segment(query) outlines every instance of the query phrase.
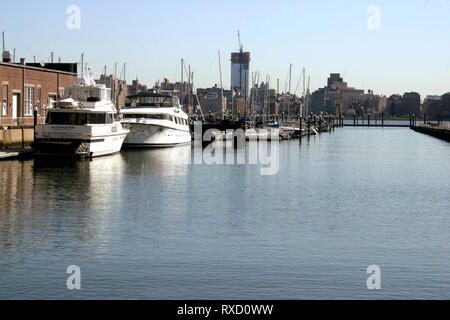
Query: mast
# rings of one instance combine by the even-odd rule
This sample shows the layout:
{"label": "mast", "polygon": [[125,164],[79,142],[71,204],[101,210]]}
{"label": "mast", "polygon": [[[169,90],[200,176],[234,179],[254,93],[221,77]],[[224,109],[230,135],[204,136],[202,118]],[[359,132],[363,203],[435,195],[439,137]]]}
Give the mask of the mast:
{"label": "mast", "polygon": [[309,91],[310,85],[310,76],[308,76],[308,85],[307,90],[305,102],[306,101],[305,105],[306,105],[305,111],[306,111],[305,117],[306,116],[307,116],[309,112],[309,93],[310,89]]}
{"label": "mast", "polygon": [[81,56],[81,74],[80,78],[82,78],[84,74],[84,53],[82,53]]}
{"label": "mast", "polygon": [[291,80],[292,68],[292,64],[290,64],[289,75],[289,88],[288,92],[290,95],[291,91]]}
{"label": "mast", "polygon": [[188,105],[191,106],[192,106],[191,103],[191,95],[192,91],[191,80],[191,75],[192,77],[191,73],[190,64],[188,67],[188,80],[189,90],[189,94],[188,98],[189,102]]}
{"label": "mast", "polygon": [[183,65],[184,63],[183,58],[181,58],[181,84],[183,84]]}
{"label": "mast", "polygon": [[305,67],[303,69],[303,96],[305,96],[306,92],[306,84],[305,86],[306,82]]}
{"label": "mast", "polygon": [[117,91],[116,85],[117,81],[117,61],[114,65],[114,76],[113,83],[114,99],[114,103],[117,109],[118,106],[117,95],[116,93]]}
{"label": "mast", "polygon": [[222,113],[224,113],[225,112],[223,102],[223,87],[222,74],[221,63],[221,59],[220,50],[218,50],[219,67],[220,79],[220,84],[221,88],[220,92],[221,106]]}

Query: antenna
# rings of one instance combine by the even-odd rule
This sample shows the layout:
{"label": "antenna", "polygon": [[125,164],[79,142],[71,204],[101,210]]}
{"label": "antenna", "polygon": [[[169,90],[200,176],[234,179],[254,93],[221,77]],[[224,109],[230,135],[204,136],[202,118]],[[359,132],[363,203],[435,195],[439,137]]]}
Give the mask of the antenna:
{"label": "antenna", "polygon": [[6,49],[5,48],[5,31],[2,31],[2,37],[3,49],[3,53]]}

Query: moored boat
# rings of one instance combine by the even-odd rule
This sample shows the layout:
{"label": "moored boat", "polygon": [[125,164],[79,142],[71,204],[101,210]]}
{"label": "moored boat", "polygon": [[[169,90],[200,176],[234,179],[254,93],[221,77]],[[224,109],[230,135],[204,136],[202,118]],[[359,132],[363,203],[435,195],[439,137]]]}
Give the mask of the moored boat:
{"label": "moored boat", "polygon": [[177,97],[170,94],[165,94],[148,92],[145,92],[127,97],[127,103],[125,108],[120,111],[123,116],[122,124],[131,131],[125,140],[124,145],[128,147],[170,147],[191,142],[191,138],[188,115],[182,109]]}
{"label": "moored boat", "polygon": [[120,151],[128,131],[122,127],[115,107],[111,100],[111,90],[104,85],[97,85],[87,71],[75,85],[64,89],[64,99],[60,100],[54,107],[47,109],[46,123],[35,127],[35,140],[32,145],[36,155],[61,156],[71,156],[94,157],[112,154]]}

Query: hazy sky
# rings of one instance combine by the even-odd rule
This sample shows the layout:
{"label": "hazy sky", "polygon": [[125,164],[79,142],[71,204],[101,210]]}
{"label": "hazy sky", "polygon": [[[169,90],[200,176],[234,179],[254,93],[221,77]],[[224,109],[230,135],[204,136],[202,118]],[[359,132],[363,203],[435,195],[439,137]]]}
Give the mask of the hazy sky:
{"label": "hazy sky", "polygon": [[[86,59],[96,73],[101,73],[106,64],[110,73],[116,60],[119,64],[119,74],[123,63],[127,61],[127,81],[137,78],[148,86],[165,77],[172,81],[180,80],[180,59],[184,58],[194,72],[194,79],[197,87],[211,86],[220,82],[217,51],[221,50],[224,88],[230,87],[230,52],[238,50],[237,30],[240,30],[244,49],[252,52],[251,71],[259,71],[263,80],[269,73],[272,87],[276,87],[276,79],[280,78],[281,88],[285,84],[289,69],[289,63],[293,64],[292,89],[296,84],[303,66],[311,77],[311,90],[324,86],[329,73],[338,71],[351,86],[387,95],[417,90],[422,95],[450,92],[450,0],[364,1],[341,0],[337,1],[273,1],[258,0],[150,1],[51,0],[19,1],[3,1],[0,13],[0,29],[6,30],[6,45],[9,50],[17,49],[16,60],[22,57],[48,61],[51,51],[55,51],[55,59],[61,56],[63,61],[79,61],[81,52],[85,53]],[[71,5],[78,5],[81,11],[80,29],[69,29],[66,24],[69,17],[65,10]],[[381,10],[379,29],[369,29],[367,23],[374,27],[374,13],[368,14],[366,9],[374,4]]]}

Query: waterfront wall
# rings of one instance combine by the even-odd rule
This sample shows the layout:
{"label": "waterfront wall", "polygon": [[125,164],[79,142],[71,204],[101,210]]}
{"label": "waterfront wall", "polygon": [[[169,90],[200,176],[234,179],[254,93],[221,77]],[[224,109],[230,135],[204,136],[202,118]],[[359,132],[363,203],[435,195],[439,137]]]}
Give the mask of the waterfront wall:
{"label": "waterfront wall", "polygon": [[448,127],[436,127],[425,125],[421,125],[423,126],[416,126],[412,127],[413,130],[421,133],[430,135],[437,138],[445,140],[450,142],[450,128]]}
{"label": "waterfront wall", "polygon": [[18,127],[13,127],[6,130],[4,129],[0,129],[0,149],[17,148],[22,148],[29,147],[34,140],[34,128],[29,126],[22,126]]}

